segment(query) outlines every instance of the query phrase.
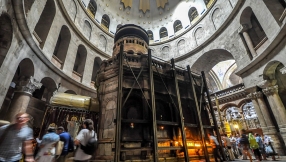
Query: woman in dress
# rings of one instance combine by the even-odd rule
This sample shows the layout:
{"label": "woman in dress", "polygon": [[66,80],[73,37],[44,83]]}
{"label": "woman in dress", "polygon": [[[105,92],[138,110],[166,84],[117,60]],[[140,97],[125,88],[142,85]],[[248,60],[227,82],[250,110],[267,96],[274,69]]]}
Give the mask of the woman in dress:
{"label": "woman in dress", "polygon": [[55,157],[56,149],[55,147],[57,143],[60,139],[58,134],[56,134],[56,130],[55,127],[49,127],[48,129],[48,133],[44,135],[40,144],[40,150],[37,155],[36,157],[36,161],[39,162],[53,162],[55,161]]}

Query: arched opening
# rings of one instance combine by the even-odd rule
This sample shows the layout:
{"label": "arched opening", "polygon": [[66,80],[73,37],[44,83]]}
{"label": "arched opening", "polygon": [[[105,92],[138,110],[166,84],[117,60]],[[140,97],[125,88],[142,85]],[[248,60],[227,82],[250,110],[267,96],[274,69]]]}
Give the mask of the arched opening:
{"label": "arched opening", "polygon": [[24,0],[24,2],[25,14],[27,14],[31,8],[35,0]]}
{"label": "arched opening", "polygon": [[168,32],[166,28],[164,27],[162,27],[159,32],[160,36],[160,39],[167,37],[168,37]]}
{"label": "arched opening", "polygon": [[82,78],[85,66],[86,60],[87,52],[86,48],[82,45],[79,45],[77,52],[75,61],[73,69],[74,74],[76,74],[79,78],[80,76],[80,80]]}
{"label": "arched opening", "polygon": [[94,18],[96,14],[97,9],[97,5],[95,1],[94,0],[90,0],[90,1],[88,5],[87,10],[88,12],[91,16],[92,17]]}
{"label": "arched opening", "polygon": [[107,45],[107,41],[105,37],[106,36],[100,35],[99,40],[99,46],[101,50],[105,52],[106,50]]}
{"label": "arched opening", "polygon": [[284,0],[263,0],[268,9],[271,13],[278,24],[282,23],[281,22],[281,16],[282,16],[284,11],[286,7],[286,1]]}
{"label": "arched opening", "polygon": [[14,95],[14,93],[16,89],[17,84],[22,80],[24,80],[28,79],[32,76],[34,76],[34,65],[32,61],[30,59],[26,58],[19,63],[19,64],[15,72],[14,76],[10,85],[7,92],[3,102],[2,106],[0,110],[0,119],[2,119],[7,118],[4,116],[8,113],[10,105]]}
{"label": "arched opening", "polygon": [[70,9],[67,10],[72,20],[75,21],[75,20],[77,13],[77,6],[75,0],[72,0],[68,7]]}
{"label": "arched opening", "polygon": [[150,40],[154,40],[153,32],[150,30],[147,31],[149,39]]}
{"label": "arched opening", "polygon": [[85,19],[83,31],[85,36],[86,36],[88,40],[90,40],[92,29],[92,27],[90,23],[86,20]]}
{"label": "arched opening", "polygon": [[92,81],[95,82],[96,82],[97,73],[100,68],[101,62],[102,62],[101,58],[97,57],[95,57],[94,62],[93,70],[92,75]]}
{"label": "arched opening", "polygon": [[182,27],[183,29],[182,24],[180,20],[176,20],[173,25],[173,28],[175,33],[182,29]]}
{"label": "arched opening", "polygon": [[49,32],[54,19],[56,11],[56,9],[55,5],[54,0],[47,0],[43,11],[38,22],[35,27],[34,34],[38,41],[39,41],[41,49],[44,45],[47,38]]}
{"label": "arched opening", "polygon": [[48,77],[46,77],[41,80],[42,85],[40,89],[35,90],[33,94],[33,97],[46,102],[47,103],[49,103],[51,96],[52,98],[53,93],[57,88],[57,86],[54,80]]}
{"label": "arched opening", "polygon": [[[255,15],[250,7],[246,7],[248,8],[245,8],[241,15],[240,22],[241,24],[244,28],[245,32],[248,34],[253,45],[253,47],[248,47],[250,48],[254,48],[254,50],[258,49],[263,42],[264,41],[266,40],[266,35],[263,29]],[[247,39],[246,36],[245,39]]]}
{"label": "arched opening", "polygon": [[108,31],[109,30],[110,20],[109,16],[105,14],[102,16],[101,25],[104,29]]}
{"label": "arched opening", "polygon": [[118,25],[117,26],[116,31],[121,27],[123,26],[120,24]]}
{"label": "arched opening", "polygon": [[194,7],[193,7],[189,9],[188,15],[191,25],[193,21],[196,20],[196,19],[199,15],[196,8]]}
{"label": "arched opening", "polygon": [[0,50],[0,67],[1,67],[6,57],[8,51],[11,45],[12,40],[12,36],[13,32],[11,21],[9,17],[5,14],[2,14],[0,17]]}
{"label": "arched opening", "polygon": [[58,67],[61,69],[62,68],[65,61],[69,45],[70,44],[71,34],[67,26],[63,25],[65,26],[62,26],[57,42],[53,53],[54,56],[52,57],[62,66]]}

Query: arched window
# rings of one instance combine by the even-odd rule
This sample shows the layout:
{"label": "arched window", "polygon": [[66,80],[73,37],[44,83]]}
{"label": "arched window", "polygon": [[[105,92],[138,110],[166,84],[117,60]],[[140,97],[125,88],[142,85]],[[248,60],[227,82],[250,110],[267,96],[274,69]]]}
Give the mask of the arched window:
{"label": "arched window", "polygon": [[180,30],[182,29],[182,24],[180,20],[176,20],[173,25],[173,28],[175,33]]}
{"label": "arched window", "polygon": [[90,23],[86,20],[85,19],[84,27],[83,31],[85,36],[86,36],[88,40],[90,39],[91,35],[92,28]]}
{"label": "arched window", "polygon": [[11,21],[9,17],[5,14],[2,14],[0,17],[0,50],[0,67],[2,66],[2,62],[3,63],[9,49],[11,44],[13,31]]}
{"label": "arched window", "polygon": [[27,14],[31,8],[35,0],[24,0],[24,6],[26,15]]}
{"label": "arched window", "polygon": [[34,33],[40,44],[40,46],[42,49],[44,45],[49,32],[53,21],[55,16],[56,10],[56,9],[55,5],[54,0],[47,0],[43,11],[38,22],[35,27]]}
{"label": "arched window", "polygon": [[87,52],[86,48],[82,45],[79,45],[76,56],[76,59],[74,64],[73,71],[80,75],[81,78],[82,76],[84,71],[86,60]]}
{"label": "arched window", "polygon": [[123,25],[120,24],[118,25],[117,26],[116,31]]}
{"label": "arched window", "polygon": [[102,16],[101,25],[104,29],[108,31],[109,30],[110,20],[108,16],[108,14],[107,16],[106,14]]}
{"label": "arched window", "polygon": [[[63,25],[65,26],[62,26],[57,42],[55,47],[53,55],[57,57],[60,62],[61,65],[63,65],[65,61],[69,45],[70,44],[71,34],[67,26]],[[64,66],[59,67],[61,68]]]}
{"label": "arched window", "polygon": [[100,68],[100,65],[102,61],[101,58],[97,57],[94,59],[93,71],[92,76],[92,81],[96,82],[94,81],[96,81],[97,73]]}
{"label": "arched window", "polygon": [[280,24],[281,22],[280,18],[281,19],[283,14],[286,7],[286,0],[270,0],[272,1],[267,0],[263,0],[268,9],[271,13],[272,15],[275,19],[278,24]]}
{"label": "arched window", "polygon": [[196,8],[194,7],[190,8],[190,9],[188,13],[189,19],[192,24],[192,20],[193,21],[198,17],[198,13]]}
{"label": "arched window", "polygon": [[90,0],[90,1],[87,8],[88,13],[94,18],[96,14],[97,9],[97,5],[95,1],[94,0]]}
{"label": "arched window", "polygon": [[150,30],[147,31],[149,39],[150,40],[154,40],[153,34],[154,33]]}
{"label": "arched window", "polygon": [[162,27],[159,32],[160,36],[161,39],[167,37],[168,36],[168,32],[166,28],[164,27]]}
{"label": "arched window", "polygon": [[266,36],[265,31],[264,33],[263,29],[258,20],[252,11],[251,18],[250,18],[251,20],[252,28],[250,28],[248,32],[249,32],[250,37],[253,43],[254,47],[256,47]]}

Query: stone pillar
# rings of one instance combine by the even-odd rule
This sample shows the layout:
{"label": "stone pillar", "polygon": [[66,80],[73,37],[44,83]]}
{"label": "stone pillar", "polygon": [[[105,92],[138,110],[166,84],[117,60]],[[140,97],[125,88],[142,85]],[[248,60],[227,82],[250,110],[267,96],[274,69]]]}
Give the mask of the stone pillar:
{"label": "stone pillar", "polygon": [[266,127],[262,127],[263,133],[265,135],[267,135],[271,137],[274,141],[273,146],[276,152],[277,152],[281,155],[283,155],[284,152],[278,136],[278,133],[274,125],[270,115],[266,104],[263,97],[263,94],[260,90],[259,92],[255,92],[255,94],[257,98],[258,103],[263,116],[266,124]]}
{"label": "stone pillar", "polygon": [[15,116],[17,113],[22,112],[26,112],[29,102],[33,92],[37,89],[41,88],[42,84],[37,81],[31,76],[30,78],[26,78],[22,80],[19,81],[16,87],[13,98],[12,97],[11,105],[7,114],[6,115],[8,121],[13,122],[14,122]]}
{"label": "stone pillar", "polygon": [[259,105],[257,99],[257,93],[255,92],[253,93],[251,93],[246,96],[248,97],[246,98],[251,99],[252,102],[256,112],[257,116],[258,116],[261,128],[264,129],[266,128],[266,123],[264,117],[262,113]]}
{"label": "stone pillar", "polygon": [[[273,86],[267,87],[261,91],[266,95],[272,110],[274,116],[279,128],[280,133],[285,144],[286,140],[286,110],[284,106],[278,93],[278,85]],[[281,153],[284,154],[284,151]]]}
{"label": "stone pillar", "polygon": [[254,46],[250,37],[247,31],[244,31],[242,34],[249,49],[253,57],[256,57],[257,55],[256,50],[255,52]]}

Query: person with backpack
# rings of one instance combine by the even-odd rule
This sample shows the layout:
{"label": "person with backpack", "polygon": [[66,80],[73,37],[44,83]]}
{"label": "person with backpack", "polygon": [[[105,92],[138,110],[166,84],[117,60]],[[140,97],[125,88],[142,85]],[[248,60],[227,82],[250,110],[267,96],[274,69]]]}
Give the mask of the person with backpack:
{"label": "person with backpack", "polygon": [[75,162],[86,162],[91,158],[93,153],[95,152],[97,140],[97,135],[94,130],[94,128],[93,121],[90,119],[85,119],[83,123],[83,128],[78,134],[75,139],[74,144],[78,146],[78,147],[75,153],[75,157],[74,158]]}
{"label": "person with backpack", "polygon": [[252,133],[249,133],[248,140],[249,138],[250,147],[253,151],[256,158],[256,160],[260,161],[262,160],[260,151],[259,150],[259,145],[256,141],[256,139]]}
{"label": "person with backpack", "polygon": [[259,150],[262,155],[263,159],[263,160],[267,160],[266,155],[265,149],[262,138],[260,136],[257,132],[255,135],[256,141],[257,142],[259,146]]}
{"label": "person with backpack", "polygon": [[244,154],[245,154],[249,157],[250,161],[251,162],[252,162],[252,157],[250,151],[250,144],[247,136],[246,135],[246,131],[247,130],[243,129],[241,131],[241,136],[239,141],[239,145],[241,148]]}

